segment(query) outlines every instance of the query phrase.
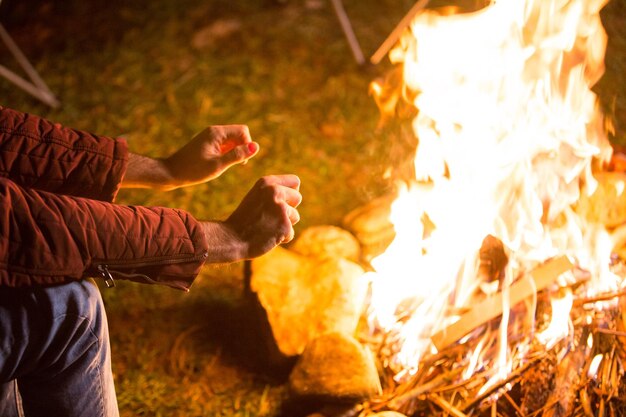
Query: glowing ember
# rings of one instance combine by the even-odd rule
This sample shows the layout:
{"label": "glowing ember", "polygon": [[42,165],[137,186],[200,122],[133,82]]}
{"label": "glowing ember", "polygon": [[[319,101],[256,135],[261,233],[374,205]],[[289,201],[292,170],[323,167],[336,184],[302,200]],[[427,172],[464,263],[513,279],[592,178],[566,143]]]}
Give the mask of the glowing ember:
{"label": "glowing ember", "polygon": [[589,365],[588,376],[591,378],[595,378],[597,375],[598,369],[603,358],[603,354],[597,354],[593,359],[590,366]]}
{"label": "glowing ember", "polygon": [[[509,287],[529,271],[556,255],[567,255],[596,280],[589,287],[591,292],[612,289],[619,283],[608,267],[612,248],[610,235],[599,226],[586,223],[573,209],[582,189],[593,192],[595,181],[591,171],[595,162],[608,160],[611,153],[595,95],[589,90],[602,74],[606,38],[599,16],[604,0],[501,0],[475,13],[445,16],[429,11],[415,17],[409,32],[389,55],[392,61],[403,65],[402,97],[419,111],[411,125],[419,143],[415,157],[415,181],[399,186],[399,195],[391,210],[397,237],[384,253],[371,262],[376,272],[370,273],[372,293],[368,319],[372,331],[388,333],[389,365],[399,380],[418,371],[421,358],[436,351],[430,337],[458,319],[460,311],[466,310],[497,291],[502,294],[503,310],[498,332],[474,332],[482,337],[468,354],[463,376],[468,379],[475,372],[488,371],[495,380],[502,379],[527,352],[533,335],[536,300],[509,306]],[[536,339],[550,348],[569,333],[569,314],[572,304],[572,292],[552,301],[552,322]],[[481,270],[480,251],[488,235],[501,243],[506,260],[490,275]],[[388,94],[388,86],[374,85],[372,89],[378,95]],[[392,109],[378,97],[382,109]],[[515,344],[509,341],[512,334],[517,334]]]}

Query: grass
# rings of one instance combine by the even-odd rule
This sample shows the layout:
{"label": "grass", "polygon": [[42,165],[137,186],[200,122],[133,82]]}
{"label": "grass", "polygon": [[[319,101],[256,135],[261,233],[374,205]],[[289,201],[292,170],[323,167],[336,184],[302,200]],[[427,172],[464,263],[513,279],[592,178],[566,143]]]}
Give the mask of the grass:
{"label": "grass", "polygon": [[[155,156],[165,155],[183,144],[196,132],[210,124],[247,123],[262,152],[245,166],[237,167],[209,184],[165,193],[138,190],[121,192],[118,202],[126,204],[161,205],[186,209],[199,218],[222,218],[230,212],[258,177],[272,173],[297,173],[302,179],[301,229],[314,224],[338,224],[346,213],[391,187],[384,177],[396,145],[392,132],[376,130],[378,112],[367,92],[368,82],[390,69],[386,64],[362,68],[356,66],[328,1],[251,2],[243,0],[113,1],[4,0],[2,19],[64,105],[53,111],[0,79],[0,104],[41,115],[66,125],[108,135],[126,137],[132,151]],[[117,391],[122,416],[275,416],[286,393],[283,376],[268,372],[242,300],[242,264],[205,269],[188,295],[166,288],[121,283],[114,289],[102,289],[109,315]],[[604,9],[604,23],[610,35],[606,74],[596,88],[608,113],[614,116],[617,131],[612,140],[626,145],[626,6],[624,0],[614,0]],[[365,54],[373,52],[414,2],[391,0],[366,1],[344,0]],[[224,38],[194,48],[194,38],[209,25],[235,20],[240,28]],[[0,49],[0,61],[14,68],[6,51]]]}

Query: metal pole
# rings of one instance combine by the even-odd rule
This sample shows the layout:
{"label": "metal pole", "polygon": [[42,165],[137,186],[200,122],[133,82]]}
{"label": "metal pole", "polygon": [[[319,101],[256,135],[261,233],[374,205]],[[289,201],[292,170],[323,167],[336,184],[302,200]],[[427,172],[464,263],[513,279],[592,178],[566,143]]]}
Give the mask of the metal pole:
{"label": "metal pole", "polygon": [[355,59],[359,65],[363,65],[365,62],[365,58],[352,28],[349,18],[346,13],[341,0],[332,0],[335,11],[348,42],[353,54]]}
{"label": "metal pole", "polygon": [[0,23],[0,37],[22,68],[32,81],[32,83],[20,77],[5,67],[0,65],[0,75],[12,82],[20,88],[54,108],[58,107],[60,104],[39,74],[19,48],[2,25]]}
{"label": "metal pole", "polygon": [[53,108],[57,108],[60,104],[58,100],[52,94],[47,91],[40,89],[35,85],[19,76],[4,66],[0,65],[0,75],[8,80],[26,92]]}

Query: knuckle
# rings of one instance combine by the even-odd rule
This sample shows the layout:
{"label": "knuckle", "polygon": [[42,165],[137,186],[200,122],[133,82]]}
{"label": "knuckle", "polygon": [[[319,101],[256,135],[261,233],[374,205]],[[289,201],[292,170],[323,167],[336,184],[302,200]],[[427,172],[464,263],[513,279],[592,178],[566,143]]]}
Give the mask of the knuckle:
{"label": "knuckle", "polygon": [[219,136],[222,131],[222,126],[212,125],[214,126],[211,126],[204,130],[210,135],[210,136],[215,137]]}
{"label": "knuckle", "polygon": [[289,206],[288,199],[286,194],[284,188],[277,186],[273,186],[272,189],[272,196],[274,203],[288,208]]}
{"label": "knuckle", "polygon": [[268,187],[270,183],[268,178],[270,177],[264,176],[266,177],[262,177],[257,180],[256,185],[258,188],[262,188],[263,189]]}

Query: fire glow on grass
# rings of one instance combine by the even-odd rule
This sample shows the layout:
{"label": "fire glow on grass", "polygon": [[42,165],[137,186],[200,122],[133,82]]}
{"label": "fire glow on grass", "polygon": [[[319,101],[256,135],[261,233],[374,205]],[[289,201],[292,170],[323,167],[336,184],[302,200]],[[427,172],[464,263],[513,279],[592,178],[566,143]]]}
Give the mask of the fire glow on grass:
{"label": "fire glow on grass", "polygon": [[[415,181],[399,186],[398,199],[393,203],[391,218],[397,236],[384,253],[371,261],[375,272],[369,273],[372,291],[367,318],[372,332],[386,333],[386,365],[400,382],[418,371],[422,357],[437,353],[430,337],[459,318],[459,313],[498,290],[504,304],[499,330],[485,333],[468,356],[463,376],[467,378],[478,371],[489,373],[493,382],[504,378],[538,340],[549,349],[570,333],[569,316],[573,295],[565,290],[553,301],[552,323],[540,333],[534,322],[536,299],[526,303],[522,314],[507,304],[509,286],[524,274],[553,257],[565,254],[590,275],[589,292],[615,289],[621,282],[609,269],[611,238],[602,227],[586,223],[573,209],[582,189],[593,191],[595,182],[591,169],[610,159],[611,153],[597,99],[590,87],[601,77],[607,38],[598,15],[606,0],[500,0],[475,13],[444,16],[431,10],[418,15],[399,44],[390,53],[390,59],[403,67],[402,97],[418,110],[411,127],[419,142],[415,157]],[[508,259],[499,278],[495,280],[481,273],[479,252],[487,235],[501,240]],[[372,84],[374,94],[385,95],[387,86]],[[571,272],[559,279],[573,279]]]}

